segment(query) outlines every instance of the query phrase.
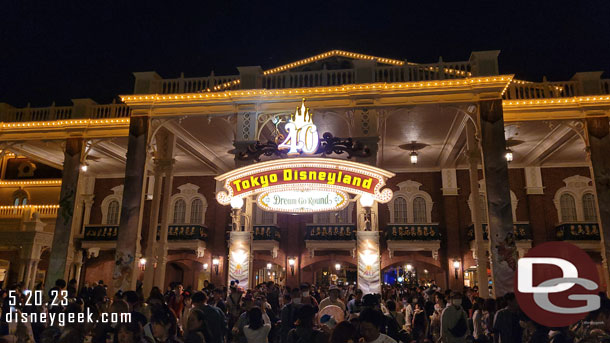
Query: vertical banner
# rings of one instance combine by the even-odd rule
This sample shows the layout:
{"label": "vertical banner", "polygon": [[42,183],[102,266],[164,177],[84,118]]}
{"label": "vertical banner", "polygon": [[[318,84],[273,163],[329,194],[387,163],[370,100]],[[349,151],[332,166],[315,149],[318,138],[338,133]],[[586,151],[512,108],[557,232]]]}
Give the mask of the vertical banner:
{"label": "vertical banner", "polygon": [[503,116],[502,99],[480,101],[480,116],[481,144],[483,155],[483,172],[485,183],[488,212],[489,246],[493,284],[493,294],[496,298],[514,291],[514,277],[517,266],[518,255],[513,230],[513,223],[507,161],[505,157],[506,147]]}
{"label": "vertical banner", "polygon": [[379,231],[357,231],[357,238],[358,270],[358,287],[362,290],[364,294],[375,293],[381,294],[381,273],[380,262],[379,239]]}
{"label": "vertical banner", "polygon": [[239,287],[246,290],[250,287],[249,283],[251,270],[250,266],[251,254],[251,232],[246,232],[232,231],[230,234],[229,259],[228,270],[228,282],[235,281],[235,280],[239,282]]}

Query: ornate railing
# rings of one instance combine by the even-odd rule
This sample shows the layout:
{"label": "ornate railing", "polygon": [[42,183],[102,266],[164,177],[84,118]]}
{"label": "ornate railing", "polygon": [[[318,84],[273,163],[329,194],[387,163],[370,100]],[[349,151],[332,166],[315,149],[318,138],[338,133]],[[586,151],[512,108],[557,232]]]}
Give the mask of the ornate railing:
{"label": "ornate railing", "polygon": [[557,226],[556,227],[556,235],[557,239],[562,240],[600,240],[600,231],[598,223],[585,223],[581,222],[579,223],[563,223]]}
{"label": "ornate railing", "polygon": [[[207,238],[207,228],[201,225],[194,225],[189,224],[185,225],[169,225],[168,230],[168,240],[172,241],[189,240],[198,240],[205,241]],[[83,240],[92,241],[115,241],[117,238],[119,229],[118,225],[90,225],[85,227]],[[157,227],[157,240],[159,240],[160,227]]]}
{"label": "ornate railing", "polygon": [[0,218],[17,218],[22,217],[25,213],[29,213],[31,215],[36,212],[42,217],[56,217],[60,205],[23,205],[21,206],[0,206]]}
{"label": "ornate railing", "polygon": [[226,90],[235,89],[239,88],[239,75],[222,76],[218,76],[210,75],[212,76],[205,77],[185,78],[182,76],[178,78],[170,79],[166,79],[155,81],[159,83],[159,87],[156,87],[161,94],[192,93],[205,91]]}
{"label": "ornate railing", "polygon": [[119,229],[118,225],[97,225],[93,226],[85,226],[84,235],[83,239],[87,241],[115,241],[118,236],[118,229]]}
{"label": "ornate railing", "polygon": [[253,230],[253,238],[256,242],[256,240],[273,240],[280,241],[281,236],[280,234],[280,230],[277,226],[273,225],[254,225]]}
{"label": "ornate railing", "polygon": [[58,106],[52,105],[47,107],[33,108],[29,107],[19,108],[8,108],[0,114],[0,121],[7,122],[51,121],[56,121],[74,119],[95,119],[118,118],[130,117],[130,109],[126,104],[114,103],[99,105],[95,104],[88,107],[84,114],[76,116],[73,110],[73,106]]}
{"label": "ornate railing", "polygon": [[513,80],[502,97],[506,100],[533,99],[560,98],[577,96],[577,81],[553,82],[533,82],[517,80]]}
{"label": "ornate railing", "polygon": [[[531,228],[529,223],[513,223],[513,233],[516,240],[532,240],[532,235]],[[469,225],[467,232],[467,236],[469,241],[473,241],[475,237],[474,236],[474,225]],[[483,237],[486,241],[488,238],[488,224],[482,224],[483,230]]]}
{"label": "ornate railing", "polygon": [[306,226],[306,233],[305,240],[356,240],[356,225],[352,224],[310,224]]}
{"label": "ornate railing", "polygon": [[385,233],[386,240],[440,240],[441,236],[440,229],[438,224],[391,224],[386,226]]}

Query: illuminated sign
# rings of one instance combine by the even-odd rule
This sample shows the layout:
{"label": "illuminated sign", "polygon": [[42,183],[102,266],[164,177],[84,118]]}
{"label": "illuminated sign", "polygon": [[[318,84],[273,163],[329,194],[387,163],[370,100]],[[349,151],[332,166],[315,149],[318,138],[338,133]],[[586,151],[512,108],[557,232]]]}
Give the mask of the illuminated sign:
{"label": "illuminated sign", "polygon": [[347,206],[349,199],[349,195],[342,191],[337,190],[333,191],[323,190],[294,190],[288,191],[264,192],[258,195],[257,202],[259,207],[265,210],[270,211],[289,212],[293,213],[306,212],[333,211],[337,211]]}
{"label": "illuminated sign", "polygon": [[[224,183],[224,190],[217,193],[217,200],[224,205],[228,205],[233,197],[243,198],[252,195],[263,193],[294,191],[325,191],[340,194],[348,193],[358,195],[369,194],[374,200],[384,203],[392,199],[393,192],[389,189],[384,187],[387,179],[393,177],[393,173],[368,165],[350,161],[325,158],[289,158],[257,163],[237,169],[216,177],[216,180]],[[320,207],[304,210],[308,212],[323,211],[329,211]]]}
{"label": "illuminated sign", "polygon": [[314,154],[317,150],[319,143],[319,139],[317,129],[313,122],[313,114],[309,114],[309,109],[305,107],[304,98],[301,107],[297,109],[295,113],[285,125],[285,129],[288,134],[282,143],[278,145],[278,150],[283,150],[288,149],[287,155],[297,155],[301,152],[305,154]]}

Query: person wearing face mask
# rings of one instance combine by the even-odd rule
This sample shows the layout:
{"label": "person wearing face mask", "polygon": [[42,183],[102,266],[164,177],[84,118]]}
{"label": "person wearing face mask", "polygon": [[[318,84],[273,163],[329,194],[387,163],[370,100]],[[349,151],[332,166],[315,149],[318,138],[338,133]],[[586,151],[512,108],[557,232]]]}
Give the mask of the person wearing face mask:
{"label": "person wearing face mask", "polygon": [[432,336],[433,342],[438,342],[441,336],[440,331],[441,327],[440,324],[442,312],[446,306],[446,302],[444,297],[440,292],[435,295],[436,302],[434,305],[434,309],[432,314],[430,317],[430,335]]}
{"label": "person wearing face mask", "polygon": [[301,292],[301,303],[304,304],[312,305],[313,307],[317,309],[319,304],[318,303],[316,299],[310,295],[310,286],[307,284],[302,284],[300,288]]}
{"label": "person wearing face mask", "polygon": [[451,295],[451,304],[444,309],[441,316],[441,342],[452,343],[461,343],[466,342],[466,337],[468,333],[467,318],[468,320],[466,313],[462,307],[462,294],[456,292]]}

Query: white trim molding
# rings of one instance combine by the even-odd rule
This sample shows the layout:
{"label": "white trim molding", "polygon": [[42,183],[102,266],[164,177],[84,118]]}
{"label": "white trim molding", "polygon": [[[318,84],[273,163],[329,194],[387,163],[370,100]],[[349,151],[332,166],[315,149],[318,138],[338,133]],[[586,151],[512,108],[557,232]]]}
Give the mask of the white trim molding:
{"label": "white trim molding", "polygon": [[113,194],[107,196],[103,200],[101,204],[102,220],[102,224],[108,224],[108,216],[109,206],[112,201],[118,201],[119,205],[119,209],[118,218],[120,219],[121,210],[124,185],[120,185],[112,188]]}
{"label": "white trim molding", "polygon": [[[174,211],[176,202],[181,199],[185,201],[185,224],[204,225],[208,204],[206,198],[202,194],[198,192],[200,187],[191,183],[187,183],[177,187],[180,192],[171,196],[170,201],[169,218],[173,225],[178,223],[173,223],[174,219]],[[191,218],[192,202],[196,199],[202,200],[202,205],[201,222],[193,223],[191,222]]]}
{"label": "white trim molding", "polygon": [[[554,197],[553,202],[556,208],[558,217],[558,222],[562,224],[562,214],[561,210],[560,199],[563,194],[568,194],[574,197],[576,210],[576,222],[585,222],[585,217],[583,199],[582,199],[585,194],[593,194],[595,200],[597,197],[595,191],[595,189],[592,184],[592,179],[590,178],[579,175],[574,175],[563,180],[565,186],[557,190]],[[596,206],[597,201],[594,201],[594,206]],[[595,212],[597,217],[597,209]]]}
{"label": "white trim molding", "polygon": [[[433,204],[432,197],[426,192],[419,188],[423,185],[410,179],[397,184],[399,190],[394,192],[394,195],[392,199],[388,204],[388,208],[390,213],[390,224],[427,224],[432,223],[431,212],[432,212]],[[394,206],[395,200],[399,197],[405,198],[407,205],[407,223],[397,223],[395,220]],[[415,223],[414,218],[414,211],[413,202],[418,196],[424,199],[426,206],[426,220],[422,223]]]}

